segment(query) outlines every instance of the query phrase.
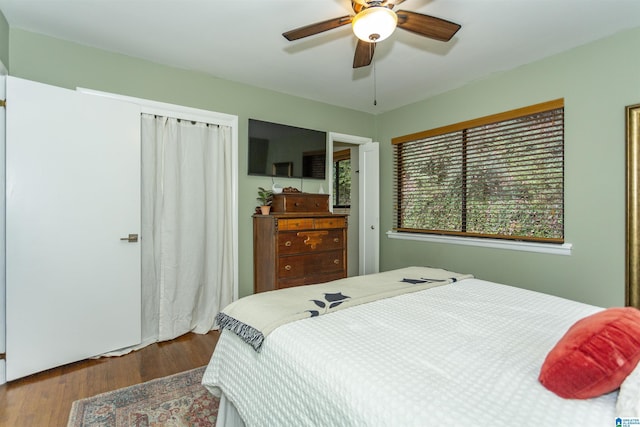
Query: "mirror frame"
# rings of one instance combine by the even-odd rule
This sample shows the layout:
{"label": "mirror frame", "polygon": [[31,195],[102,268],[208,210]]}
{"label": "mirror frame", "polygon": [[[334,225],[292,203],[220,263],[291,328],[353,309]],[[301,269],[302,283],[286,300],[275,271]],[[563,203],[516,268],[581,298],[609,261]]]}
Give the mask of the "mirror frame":
{"label": "mirror frame", "polygon": [[640,308],[640,187],[640,104],[626,106],[626,252],[625,256],[626,262],[625,280],[626,284],[625,295],[625,305]]}

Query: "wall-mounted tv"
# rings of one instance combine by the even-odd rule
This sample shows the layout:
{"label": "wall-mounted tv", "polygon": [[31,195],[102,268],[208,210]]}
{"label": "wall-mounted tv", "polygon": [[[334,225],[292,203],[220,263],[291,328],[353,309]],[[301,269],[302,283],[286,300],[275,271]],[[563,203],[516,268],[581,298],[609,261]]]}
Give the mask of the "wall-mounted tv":
{"label": "wall-mounted tv", "polygon": [[307,129],[252,119],[249,119],[248,174],[276,177],[305,178],[324,180],[326,175],[326,132]]}

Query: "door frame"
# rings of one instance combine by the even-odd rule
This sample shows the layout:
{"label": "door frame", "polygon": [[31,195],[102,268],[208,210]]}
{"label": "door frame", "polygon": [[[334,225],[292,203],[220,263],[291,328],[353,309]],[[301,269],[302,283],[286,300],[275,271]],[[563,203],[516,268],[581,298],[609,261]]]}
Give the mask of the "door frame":
{"label": "door frame", "polygon": [[[327,141],[327,149],[331,156],[327,156],[327,160],[326,171],[332,171],[333,150],[334,142],[338,142],[357,145],[360,150],[364,144],[374,142],[372,138],[333,132],[328,132]],[[374,191],[379,192],[379,188],[372,188],[371,181],[378,181],[369,179],[360,172],[358,180],[360,184],[361,191],[359,191],[359,210],[358,214],[359,218],[358,230],[359,244],[359,248],[371,243],[364,241],[366,235],[365,228],[364,213],[362,209],[362,201],[366,192]],[[333,174],[329,172],[327,175],[327,180],[329,188],[328,192],[331,198],[333,193]],[[359,253],[359,272],[364,271],[364,259]],[[374,212],[367,212],[379,219],[379,204]],[[375,173],[379,175],[379,165],[375,165],[377,166]],[[376,265],[374,270],[379,271],[379,265]],[[374,261],[379,264],[379,258]],[[379,245],[379,232],[378,234],[378,247]]]}

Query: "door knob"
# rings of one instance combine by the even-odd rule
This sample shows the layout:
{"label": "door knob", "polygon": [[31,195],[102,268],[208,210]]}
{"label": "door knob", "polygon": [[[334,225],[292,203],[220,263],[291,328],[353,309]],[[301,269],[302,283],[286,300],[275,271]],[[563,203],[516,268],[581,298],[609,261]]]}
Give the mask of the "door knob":
{"label": "door knob", "polygon": [[138,242],[138,234],[129,234],[128,237],[119,238],[121,239],[119,240],[127,241],[131,243],[136,242]]}

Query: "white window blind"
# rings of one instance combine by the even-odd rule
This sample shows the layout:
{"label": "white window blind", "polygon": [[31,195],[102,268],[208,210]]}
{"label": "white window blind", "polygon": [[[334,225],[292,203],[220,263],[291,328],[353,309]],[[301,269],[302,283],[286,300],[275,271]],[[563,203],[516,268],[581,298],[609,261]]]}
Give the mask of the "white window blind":
{"label": "white window blind", "polygon": [[393,139],[394,151],[394,229],[398,231],[560,243],[564,240],[564,106],[561,99]]}

